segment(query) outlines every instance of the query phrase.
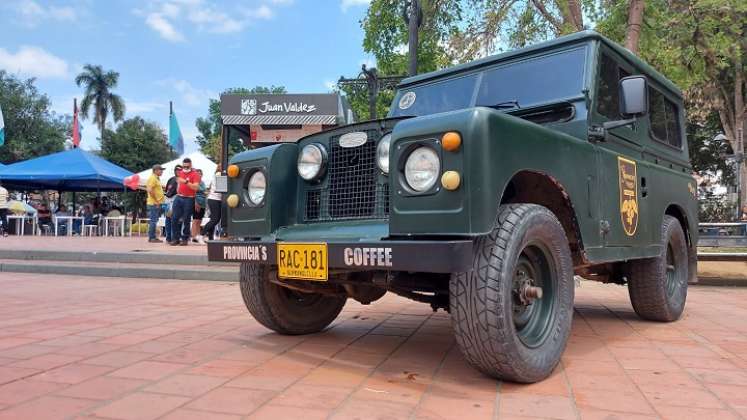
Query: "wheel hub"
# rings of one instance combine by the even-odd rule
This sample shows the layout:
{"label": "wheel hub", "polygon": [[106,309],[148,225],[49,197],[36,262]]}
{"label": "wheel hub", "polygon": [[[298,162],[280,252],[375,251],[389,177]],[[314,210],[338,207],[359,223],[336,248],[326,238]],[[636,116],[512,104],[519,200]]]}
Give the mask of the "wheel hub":
{"label": "wheel hub", "polygon": [[521,268],[517,270],[514,282],[514,288],[513,292],[516,300],[522,305],[530,305],[537,299],[542,299],[543,291],[541,287],[536,287],[534,278],[527,273],[528,272]]}
{"label": "wheel hub", "polygon": [[549,257],[542,248],[535,246],[528,246],[522,253],[517,261],[512,287],[513,317],[514,326],[520,339],[529,347],[534,347],[540,344],[547,336],[553,315],[553,306],[554,280]]}

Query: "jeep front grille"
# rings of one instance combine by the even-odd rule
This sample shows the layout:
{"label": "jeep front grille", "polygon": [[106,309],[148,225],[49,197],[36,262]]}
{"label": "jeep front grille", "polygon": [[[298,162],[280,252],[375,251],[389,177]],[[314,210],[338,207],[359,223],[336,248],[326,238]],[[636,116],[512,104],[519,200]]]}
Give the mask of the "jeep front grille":
{"label": "jeep front grille", "polygon": [[367,131],[369,140],[361,146],[350,148],[344,148],[339,145],[339,136],[331,137],[327,172],[321,185],[313,189],[307,189],[305,196],[305,221],[310,222],[338,220],[371,219],[383,219],[388,217],[389,191],[386,178],[381,176],[376,161],[376,147],[380,133],[375,130]]}

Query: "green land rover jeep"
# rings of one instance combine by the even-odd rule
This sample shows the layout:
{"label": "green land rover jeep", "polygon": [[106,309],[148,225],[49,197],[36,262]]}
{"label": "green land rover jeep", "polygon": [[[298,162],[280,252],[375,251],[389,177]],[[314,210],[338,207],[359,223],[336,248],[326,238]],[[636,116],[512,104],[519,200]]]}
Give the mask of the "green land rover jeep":
{"label": "green land rover jeep", "polygon": [[594,32],[582,32],[548,42],[407,79],[400,84],[387,118],[334,128],[291,142],[247,151],[232,157],[227,172],[228,239],[208,243],[209,260],[241,262],[240,289],[248,310],[263,325],[282,334],[304,334],[322,331],[340,312],[349,297],[367,305],[390,292],[449,311],[457,341],[466,359],[483,373],[507,380],[530,383],[547,377],[559,361],[572,327],[575,275],[592,280],[627,285],[634,310],[643,319],[672,322],[682,315],[689,281],[696,277],[697,204],[685,138],[683,100],[677,87],[631,53]]}

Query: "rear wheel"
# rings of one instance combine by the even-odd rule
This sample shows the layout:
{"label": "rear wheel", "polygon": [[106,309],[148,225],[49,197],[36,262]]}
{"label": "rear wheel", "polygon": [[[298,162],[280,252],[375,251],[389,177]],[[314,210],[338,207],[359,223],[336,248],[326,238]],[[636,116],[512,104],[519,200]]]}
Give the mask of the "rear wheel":
{"label": "rear wheel", "polygon": [[628,290],[633,308],[640,317],[649,320],[667,322],[677,320],[683,312],[686,300],[689,271],[688,248],[685,235],[679,222],[676,218],[666,215],[662,224],[662,251],[658,257],[631,261],[629,268]]}
{"label": "rear wheel", "polygon": [[307,293],[289,289],[271,282],[272,276],[276,276],[276,271],[272,270],[268,266],[242,263],[240,274],[240,287],[243,299],[247,308],[256,320],[266,327],[282,334],[293,335],[309,334],[321,331],[329,325],[338,315],[344,306],[347,298],[343,296],[317,293]]}
{"label": "rear wheel", "polygon": [[457,342],[469,363],[486,374],[502,379],[520,382],[535,382],[547,377],[558,363],[570,333],[573,307],[574,287],[571,256],[566,235],[559,221],[547,208],[533,204],[512,204],[499,207],[498,226],[491,234],[476,240],[472,271],[452,275],[450,282],[450,309]]}

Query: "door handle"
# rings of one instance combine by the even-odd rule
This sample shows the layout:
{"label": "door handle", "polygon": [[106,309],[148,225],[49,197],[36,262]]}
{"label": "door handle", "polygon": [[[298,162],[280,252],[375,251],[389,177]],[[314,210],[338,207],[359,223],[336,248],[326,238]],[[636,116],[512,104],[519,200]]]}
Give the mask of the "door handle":
{"label": "door handle", "polygon": [[643,198],[647,197],[648,193],[647,185],[645,177],[641,177],[640,184],[641,182],[641,194]]}

